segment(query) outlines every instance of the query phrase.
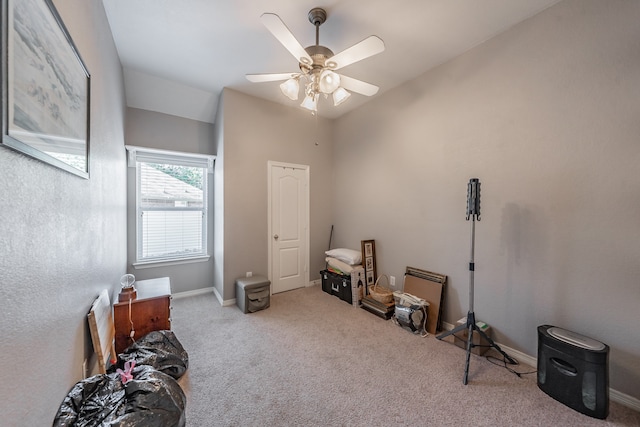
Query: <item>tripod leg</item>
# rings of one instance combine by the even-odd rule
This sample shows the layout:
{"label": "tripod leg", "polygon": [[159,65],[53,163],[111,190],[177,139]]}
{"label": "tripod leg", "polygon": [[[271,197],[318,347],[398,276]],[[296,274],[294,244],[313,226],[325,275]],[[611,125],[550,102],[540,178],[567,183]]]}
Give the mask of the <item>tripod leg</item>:
{"label": "tripod leg", "polygon": [[467,386],[468,380],[468,374],[470,362],[470,358],[471,350],[472,346],[473,324],[472,324],[468,326],[468,337],[466,349],[466,358],[464,375],[463,380],[463,384]]}
{"label": "tripod leg", "polygon": [[444,332],[436,336],[437,340],[441,340],[446,337],[454,334],[463,330],[469,329],[467,324],[462,324],[449,331]]}
{"label": "tripod leg", "polygon": [[512,358],[505,352],[483,331],[477,327],[474,322],[473,329],[474,329],[484,338],[490,343],[490,346],[503,355],[508,362],[515,365],[517,364],[517,361],[516,361]]}

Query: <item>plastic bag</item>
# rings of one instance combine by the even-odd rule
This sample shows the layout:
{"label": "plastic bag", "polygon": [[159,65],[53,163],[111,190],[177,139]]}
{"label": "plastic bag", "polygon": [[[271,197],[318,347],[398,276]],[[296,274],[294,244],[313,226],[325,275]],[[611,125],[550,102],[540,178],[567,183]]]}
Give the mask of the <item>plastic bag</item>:
{"label": "plastic bag", "polygon": [[163,330],[149,333],[127,348],[119,355],[115,366],[110,367],[109,372],[115,371],[116,368],[123,369],[126,362],[134,360],[137,365],[148,365],[153,367],[157,370],[169,375],[177,379],[181,377],[188,368],[188,354],[172,331],[168,330]]}
{"label": "plastic bag", "polygon": [[119,378],[119,374],[100,374],[88,378],[79,382],[71,389],[59,408],[52,426],[95,426],[114,418],[118,412],[122,412],[125,401],[125,389]]}
{"label": "plastic bag", "polygon": [[123,427],[185,427],[185,414],[186,396],[175,379],[149,366],[142,365],[133,368],[133,378],[123,385],[119,373],[100,374],[78,382],[70,391],[62,403],[54,419],[53,427],[73,426],[78,427],[116,426]]}

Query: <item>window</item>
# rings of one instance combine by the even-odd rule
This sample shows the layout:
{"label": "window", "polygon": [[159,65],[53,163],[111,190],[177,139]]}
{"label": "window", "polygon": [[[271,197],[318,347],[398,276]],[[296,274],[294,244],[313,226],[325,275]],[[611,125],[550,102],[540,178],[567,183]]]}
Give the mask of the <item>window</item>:
{"label": "window", "polygon": [[191,261],[201,259],[208,259],[207,248],[208,208],[208,173],[212,171],[213,157],[128,146],[129,154],[129,166],[136,166],[136,265],[172,261]]}

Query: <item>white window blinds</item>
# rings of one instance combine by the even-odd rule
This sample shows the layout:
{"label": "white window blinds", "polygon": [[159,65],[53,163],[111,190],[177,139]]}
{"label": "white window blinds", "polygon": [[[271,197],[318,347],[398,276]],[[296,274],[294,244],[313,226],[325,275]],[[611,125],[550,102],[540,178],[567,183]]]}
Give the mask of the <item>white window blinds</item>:
{"label": "white window blinds", "polygon": [[146,262],[176,260],[207,256],[208,180],[208,172],[212,167],[213,157],[156,150],[133,149],[129,149],[129,164],[135,163],[136,171],[137,254],[137,262]]}

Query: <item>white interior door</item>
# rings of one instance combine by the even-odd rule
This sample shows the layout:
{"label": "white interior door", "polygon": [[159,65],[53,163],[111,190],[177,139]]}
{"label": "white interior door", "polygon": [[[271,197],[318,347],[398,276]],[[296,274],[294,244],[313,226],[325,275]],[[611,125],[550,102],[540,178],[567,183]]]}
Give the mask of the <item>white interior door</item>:
{"label": "white interior door", "polygon": [[308,189],[308,167],[269,162],[270,178],[270,251],[270,273],[273,294],[302,287],[308,282],[308,203],[309,198]]}

